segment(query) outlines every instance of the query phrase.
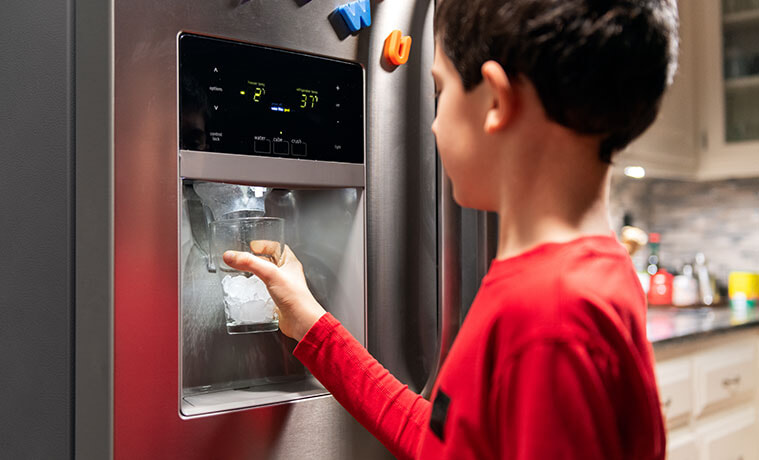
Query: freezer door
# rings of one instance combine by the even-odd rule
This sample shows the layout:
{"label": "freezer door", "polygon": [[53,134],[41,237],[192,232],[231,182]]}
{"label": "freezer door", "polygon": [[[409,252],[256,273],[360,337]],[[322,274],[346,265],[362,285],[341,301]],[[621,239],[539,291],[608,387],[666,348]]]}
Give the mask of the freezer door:
{"label": "freezer door", "polygon": [[[90,34],[103,41],[102,28],[114,24],[106,38],[113,44],[110,66],[113,99],[101,102],[105,108],[112,102],[114,163],[112,169],[103,168],[104,176],[113,179],[113,217],[104,211],[102,219],[113,219],[113,323],[102,323],[103,330],[112,331],[113,387],[111,416],[88,412],[99,419],[81,426],[112,423],[114,457],[123,458],[363,458],[389,458],[389,454],[330,397],[189,419],[180,414],[179,283],[180,243],[178,239],[180,186],[178,160],[177,36],[184,31],[328,56],[361,63],[366,70],[367,254],[367,345],[386,367],[418,391],[426,381],[436,354],[437,318],[437,253],[436,166],[434,140],[429,130],[434,114],[433,88],[429,72],[433,56],[432,1],[385,0],[372,3],[373,27],[351,36],[340,36],[334,26],[334,10],[343,0],[302,1],[176,0],[112,0],[112,11],[77,4],[77,14],[90,20],[77,23],[77,42],[84,44]],[[395,28],[414,38],[409,63],[394,69],[382,59],[384,40]],[[77,252],[78,263],[97,264],[99,255]],[[109,440],[89,439],[86,433],[77,433],[78,442],[108,446]],[[87,75],[78,75],[82,83],[76,99],[88,97]],[[77,399],[77,414],[87,404],[86,395]]]}

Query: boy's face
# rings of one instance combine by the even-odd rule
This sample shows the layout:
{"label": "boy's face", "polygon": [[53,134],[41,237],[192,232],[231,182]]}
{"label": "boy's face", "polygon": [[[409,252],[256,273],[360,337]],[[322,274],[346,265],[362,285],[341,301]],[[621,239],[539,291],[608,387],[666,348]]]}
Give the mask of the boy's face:
{"label": "boy's face", "polygon": [[491,158],[495,149],[484,129],[489,101],[480,87],[467,92],[457,71],[438,43],[436,48],[432,74],[435,81],[437,96],[437,115],[432,125],[432,130],[436,138],[441,160],[448,176],[452,180],[454,199],[462,206],[486,210],[495,210],[493,202],[495,191],[492,187],[493,166]]}

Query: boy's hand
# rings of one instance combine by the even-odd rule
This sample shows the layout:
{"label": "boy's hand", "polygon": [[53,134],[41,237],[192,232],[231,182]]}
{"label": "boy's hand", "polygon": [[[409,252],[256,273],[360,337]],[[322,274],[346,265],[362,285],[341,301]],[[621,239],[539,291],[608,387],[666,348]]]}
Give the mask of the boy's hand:
{"label": "boy's hand", "polygon": [[[231,267],[243,271],[251,272],[265,283],[271,296],[279,310],[279,327],[284,334],[296,340],[300,341],[313,324],[326,312],[313,296],[307,286],[302,266],[290,248],[286,246],[279,257],[279,243],[267,241],[254,241],[249,244],[252,251],[261,257],[245,252],[231,251],[225,252],[223,256],[224,262]],[[264,257],[275,262],[267,261]]]}

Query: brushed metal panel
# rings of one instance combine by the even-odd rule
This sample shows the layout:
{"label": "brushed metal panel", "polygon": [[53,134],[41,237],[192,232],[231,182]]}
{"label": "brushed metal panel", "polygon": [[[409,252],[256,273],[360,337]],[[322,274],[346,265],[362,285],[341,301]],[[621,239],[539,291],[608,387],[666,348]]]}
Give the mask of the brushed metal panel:
{"label": "brushed metal panel", "polygon": [[[437,167],[435,141],[430,129],[435,114],[433,81],[429,73],[434,56],[432,26],[434,0],[386,0],[376,5],[368,56],[371,71],[367,73],[368,91],[368,138],[367,167],[369,296],[368,349],[397,377],[417,392],[422,389],[434,365],[437,347],[437,268],[438,258],[437,235]],[[393,69],[377,69],[382,61],[383,42],[393,29],[400,29],[413,40],[409,64]]]}
{"label": "brushed metal panel", "polygon": [[[393,458],[381,444],[362,427],[331,397],[323,397],[312,400],[293,404],[281,433],[273,445],[268,458],[300,460],[308,459],[385,460]],[[316,436],[305,437],[301,433],[312,432],[316,429],[320,434]]]}
{"label": "brushed metal panel", "polygon": [[0,108],[0,132],[2,136],[0,179],[0,258],[0,387],[0,458],[53,458],[73,450],[74,378],[75,350],[73,340],[76,289],[73,268],[75,261],[75,194],[74,190],[75,160],[73,99],[74,95],[74,0],[52,2],[33,1],[3,2],[0,14]]}
{"label": "brushed metal panel", "polygon": [[114,153],[113,144],[113,44],[113,1],[77,2],[76,7],[76,200],[76,312],[75,419],[74,458],[85,460],[110,459],[113,455],[113,232],[114,193],[113,180]]}
{"label": "brushed metal panel", "polygon": [[[177,251],[178,199],[176,36],[182,30],[358,61],[367,68],[367,198],[369,246],[369,346],[382,362],[412,387],[421,388],[434,354],[436,282],[435,154],[429,126],[434,115],[433,91],[428,73],[433,54],[431,27],[432,1],[387,0],[373,4],[373,27],[353,37],[339,38],[327,17],[342,0],[298,1],[252,0],[242,4],[237,0],[116,0],[114,57],[115,177],[115,295],[115,456],[249,458],[366,458],[390,456],[329,398],[191,420],[180,420],[176,396],[178,389]],[[381,55],[384,38],[396,27],[415,37],[410,64],[396,69],[383,68]]]}

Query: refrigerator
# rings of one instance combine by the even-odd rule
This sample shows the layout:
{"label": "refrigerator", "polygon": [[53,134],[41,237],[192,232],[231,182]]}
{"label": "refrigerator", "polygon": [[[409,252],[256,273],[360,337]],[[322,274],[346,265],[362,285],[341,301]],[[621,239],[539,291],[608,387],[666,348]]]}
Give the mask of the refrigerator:
{"label": "refrigerator", "polygon": [[[50,159],[30,156],[52,201],[35,202],[30,219],[51,220],[64,243],[62,262],[50,269],[64,284],[41,297],[60,312],[55,334],[28,332],[5,336],[33,359],[55,349],[63,358],[56,362],[63,405],[52,410],[43,399],[8,402],[31,420],[25,435],[3,441],[9,452],[29,452],[36,439],[58,439],[48,449],[76,458],[247,458],[379,459],[391,457],[290,355],[294,344],[279,333],[233,335],[220,324],[222,302],[196,300],[215,277],[204,225],[218,218],[197,184],[211,183],[252,194],[259,189],[267,211],[292,223],[286,241],[302,254],[307,277],[317,295],[386,368],[413,390],[427,395],[495,251],[495,217],[456,206],[439,160],[430,127],[435,115],[434,85],[430,73],[434,55],[433,0],[394,0],[347,2],[343,0],[117,0],[90,2],[68,0],[56,9],[54,36],[60,39],[47,81],[60,83],[62,98],[38,102],[45,110],[55,108],[64,128],[37,135],[64,147],[64,181],[47,165]],[[385,57],[386,40],[396,30],[413,39],[407,63],[395,65]],[[187,84],[201,89],[204,115],[203,142],[189,141],[192,99]],[[299,112],[279,133],[253,133],[263,125],[253,113],[281,117]],[[19,180],[3,194],[4,207],[29,198],[30,185]],[[44,4],[13,5],[14,18],[33,24],[35,14],[46,14]],[[21,242],[34,242],[48,233],[40,224],[30,231],[8,230]],[[16,270],[14,284],[32,289],[33,282]],[[3,367],[20,370],[25,360],[7,360]],[[52,46],[50,37],[32,30],[29,35]],[[41,408],[47,423],[35,423],[34,411]],[[331,104],[332,112],[304,112]],[[246,112],[233,96],[259,112]],[[311,123],[306,140],[299,127]],[[45,212],[61,204],[62,215]],[[371,25],[361,8],[368,5]],[[8,315],[6,324],[22,318]],[[35,69],[22,69],[32,79]]]}

